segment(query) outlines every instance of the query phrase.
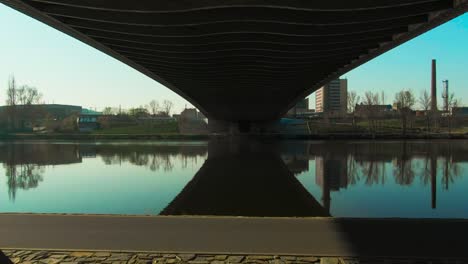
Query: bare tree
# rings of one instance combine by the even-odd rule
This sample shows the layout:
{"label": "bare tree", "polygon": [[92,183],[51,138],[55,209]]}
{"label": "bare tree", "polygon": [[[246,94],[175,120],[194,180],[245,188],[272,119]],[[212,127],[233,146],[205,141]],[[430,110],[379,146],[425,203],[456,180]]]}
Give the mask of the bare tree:
{"label": "bare tree", "polygon": [[348,113],[351,113],[352,115],[352,121],[353,129],[356,125],[356,121],[355,114],[356,105],[359,104],[360,100],[360,98],[355,91],[350,91],[352,92],[348,92],[347,101],[348,109]]}
{"label": "bare tree", "polygon": [[454,93],[451,93],[448,98],[448,105],[450,112],[449,116],[448,117],[448,132],[451,133],[451,131],[455,117],[456,117],[456,111],[453,111],[453,108],[455,108],[459,106],[461,100],[456,98]]}
{"label": "bare tree", "polygon": [[6,111],[7,120],[7,124],[8,128],[12,129],[16,129],[17,119],[16,115],[17,117],[16,105],[18,104],[17,95],[17,85],[14,76],[10,76],[9,80],[8,81],[8,86],[6,92],[6,105],[8,106]]}
{"label": "bare tree", "polygon": [[430,111],[431,107],[431,97],[427,91],[428,90],[423,90],[420,95],[418,101],[418,102],[420,105],[421,109],[425,110],[424,111],[426,121],[427,131],[430,131],[431,118],[432,112]]}
{"label": "bare tree", "polygon": [[360,96],[354,91],[350,91],[352,92],[348,92],[347,101],[348,109],[348,113],[354,113],[356,106],[360,101]]}
{"label": "bare tree", "polygon": [[150,101],[150,102],[148,106],[148,109],[151,114],[154,115],[158,114],[159,110],[160,112],[160,107],[158,102],[159,101],[154,100]]}
{"label": "bare tree", "polygon": [[6,112],[8,117],[8,121],[7,122],[10,128],[16,129],[20,126],[24,126],[24,120],[32,121],[38,117],[38,111],[30,107],[33,104],[39,103],[42,97],[42,93],[41,95],[36,88],[25,85],[18,87],[17,83],[13,75],[9,79],[6,93],[7,97],[6,103],[8,107]]}
{"label": "bare tree", "polygon": [[17,88],[16,81],[13,75],[9,79],[8,83],[7,92],[6,92],[7,94],[6,105],[10,106],[14,106],[18,104],[17,99]]}
{"label": "bare tree", "polygon": [[105,107],[103,110],[103,115],[113,115],[114,113],[113,108],[111,107]]}
{"label": "bare tree", "polygon": [[362,103],[364,105],[365,115],[367,117],[369,124],[369,129],[374,132],[375,132],[376,128],[376,121],[377,115],[375,106],[379,104],[379,95],[376,91],[376,93],[370,92],[372,91],[369,91],[365,92],[364,97]]}
{"label": "bare tree", "polygon": [[402,123],[402,131],[403,135],[406,135],[407,130],[407,126],[408,120],[412,112],[412,107],[414,106],[415,102],[415,98],[411,90],[405,90],[398,92],[395,96],[395,103],[400,114],[401,119]]}
{"label": "bare tree", "polygon": [[164,100],[162,104],[162,108],[164,113],[168,116],[170,116],[171,109],[173,108],[173,102],[172,102],[168,100]]}
{"label": "bare tree", "polygon": [[19,105],[26,105],[27,98],[26,91],[26,86],[22,86],[16,89],[16,98]]}
{"label": "bare tree", "polygon": [[370,91],[367,91],[363,100],[364,104],[369,105],[378,105],[380,103],[379,98],[379,97],[378,93],[374,93]]}
{"label": "bare tree", "polygon": [[20,87],[25,90],[25,97],[24,104],[27,105],[35,104],[39,104],[42,98],[42,94],[38,92],[38,90],[34,87],[24,86]]}

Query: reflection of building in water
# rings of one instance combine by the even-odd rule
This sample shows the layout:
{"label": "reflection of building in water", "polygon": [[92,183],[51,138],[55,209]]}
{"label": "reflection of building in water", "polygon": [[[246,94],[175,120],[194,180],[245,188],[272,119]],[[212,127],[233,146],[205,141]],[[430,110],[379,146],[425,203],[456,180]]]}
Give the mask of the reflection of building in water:
{"label": "reflection of building in water", "polygon": [[316,160],[316,184],[322,187],[322,197],[323,205],[329,213],[330,212],[331,202],[330,191],[337,191],[342,188],[346,188],[348,184],[347,169],[347,160],[343,158],[344,159],[334,159],[317,156],[315,160]]}
{"label": "reflection of building in water", "polygon": [[82,163],[79,153],[79,148],[78,144],[52,144],[46,143],[24,144],[17,144],[13,143],[9,144],[0,145],[0,163],[11,165],[22,164],[49,165],[57,165],[78,163]]}
{"label": "reflection of building in water", "polygon": [[347,169],[347,164],[346,159],[326,159],[322,157],[316,157],[316,184],[319,186],[323,186],[325,181],[326,181],[331,191],[337,191],[342,188],[346,188],[348,184]]}

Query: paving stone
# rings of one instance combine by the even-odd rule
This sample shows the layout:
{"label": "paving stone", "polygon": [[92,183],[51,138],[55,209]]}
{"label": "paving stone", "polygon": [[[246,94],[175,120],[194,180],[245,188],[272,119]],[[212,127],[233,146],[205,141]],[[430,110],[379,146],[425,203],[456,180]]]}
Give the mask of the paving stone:
{"label": "paving stone", "polygon": [[91,257],[89,258],[82,258],[76,259],[76,261],[86,263],[98,263],[103,261],[107,259],[104,257]]}
{"label": "paving stone", "polygon": [[186,261],[192,260],[197,256],[194,254],[178,254],[177,256],[183,261],[188,262]]}
{"label": "paving stone", "polygon": [[249,255],[251,256],[247,256],[247,260],[270,260],[274,258],[273,256],[259,255]]}
{"label": "paving stone", "polygon": [[40,261],[41,263],[50,264],[56,264],[61,262],[61,259],[58,259],[48,258],[46,259],[41,259]]}
{"label": "paving stone", "polygon": [[214,260],[226,260],[228,256],[226,255],[215,255],[214,258]]}
{"label": "paving stone", "polygon": [[229,256],[227,259],[227,263],[240,263],[246,258],[243,256]]}
{"label": "paving stone", "polygon": [[70,255],[70,256],[75,257],[89,257],[93,255],[95,253],[91,252],[72,252]]}
{"label": "paving stone", "polygon": [[292,261],[296,260],[297,257],[295,256],[280,256],[280,259],[287,261]]}
{"label": "paving stone", "polygon": [[316,257],[309,256],[307,257],[297,257],[297,260],[311,263],[319,262],[320,260],[320,259]]}
{"label": "paving stone", "polygon": [[107,258],[107,261],[113,261],[111,262],[122,261],[126,261],[130,260],[131,256],[132,255],[124,254],[117,254],[119,255],[115,254],[116,255],[112,254],[111,255],[111,256]]}
{"label": "paving stone", "polygon": [[61,261],[65,262],[74,262],[76,258],[74,257],[68,256]]}
{"label": "paving stone", "polygon": [[284,260],[280,259],[275,259],[271,261],[270,260],[270,264],[286,264],[286,262]]}
{"label": "paving stone", "polygon": [[138,264],[150,264],[154,262],[152,260],[144,259],[137,259],[135,263]]}
{"label": "paving stone", "polygon": [[153,261],[151,260],[155,259],[155,257],[147,256],[136,256],[138,257],[135,259],[139,260],[143,260],[141,261],[145,260],[149,260]]}
{"label": "paving stone", "polygon": [[340,262],[339,258],[333,257],[324,257],[320,259],[320,264],[339,264]]}
{"label": "paving stone", "polygon": [[27,261],[38,260],[45,257],[46,255],[47,257],[47,253],[42,251],[38,251],[40,252],[34,252],[30,254],[25,256],[23,254],[23,260]]}
{"label": "paving stone", "polygon": [[16,263],[20,263],[21,262],[21,258],[20,257],[16,257],[14,258],[10,258],[11,261],[16,264]]}
{"label": "paving stone", "polygon": [[98,252],[35,251],[21,250],[6,250],[2,252],[8,256],[14,264],[57,264],[61,263],[70,264],[85,264],[89,263],[112,264],[175,264],[179,263],[184,264],[266,264],[350,264],[467,264],[468,260],[445,259],[447,260],[439,259],[434,260],[426,259],[371,258],[329,257],[320,258],[311,256],[282,256],[260,255],[248,255],[250,256],[220,254],[221,255],[198,254],[168,254],[144,253]]}
{"label": "paving stone", "polygon": [[194,260],[197,261],[201,261],[212,262],[210,261],[214,260],[214,256],[202,255],[197,255]]}
{"label": "paving stone", "polygon": [[30,251],[25,251],[21,250],[16,252],[11,256],[20,256],[27,255],[33,253]]}

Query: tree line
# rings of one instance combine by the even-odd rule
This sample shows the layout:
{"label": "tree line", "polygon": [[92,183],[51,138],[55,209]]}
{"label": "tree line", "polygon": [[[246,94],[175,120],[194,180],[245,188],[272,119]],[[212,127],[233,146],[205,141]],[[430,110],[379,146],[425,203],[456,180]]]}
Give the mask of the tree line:
{"label": "tree line", "polygon": [[174,105],[172,101],[168,100],[164,100],[160,103],[156,100],[151,100],[147,105],[141,106],[124,110],[120,108],[112,107],[105,107],[103,110],[103,115],[132,115],[130,116],[147,115],[158,116],[169,117]]}
{"label": "tree line", "polygon": [[[432,98],[426,90],[421,91],[418,98],[411,89],[405,89],[396,93],[393,100],[392,110],[396,111],[401,122],[402,133],[407,134],[408,126],[412,124],[415,109],[423,111],[425,120],[425,125],[428,132],[435,126],[437,126],[437,122],[441,117],[441,111],[432,111],[431,107],[432,103]],[[359,106],[360,114],[368,120],[368,126],[371,131],[375,131],[382,120],[382,111],[379,107],[385,105],[385,96],[384,92],[378,93],[379,92],[366,91],[362,97],[358,95],[355,91],[349,91],[347,98],[347,107],[348,113],[352,115],[354,127],[356,124],[356,111]],[[461,105],[461,100],[455,97],[455,93],[451,93],[448,97],[448,111]],[[450,129],[454,113],[446,113],[448,126]],[[443,108],[439,106],[438,109]]]}

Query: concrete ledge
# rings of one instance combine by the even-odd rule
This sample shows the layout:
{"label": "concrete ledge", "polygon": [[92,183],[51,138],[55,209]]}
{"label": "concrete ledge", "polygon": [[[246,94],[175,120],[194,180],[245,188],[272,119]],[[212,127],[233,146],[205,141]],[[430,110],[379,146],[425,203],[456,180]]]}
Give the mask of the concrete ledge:
{"label": "concrete ledge", "polygon": [[130,216],[42,215],[2,214],[0,218],[0,248],[72,250],[139,251],[215,254],[233,254],[300,255],[327,256],[368,256],[446,258],[468,258],[468,235],[468,220],[372,219],[295,218],[254,218],[232,217],[146,217]]}

